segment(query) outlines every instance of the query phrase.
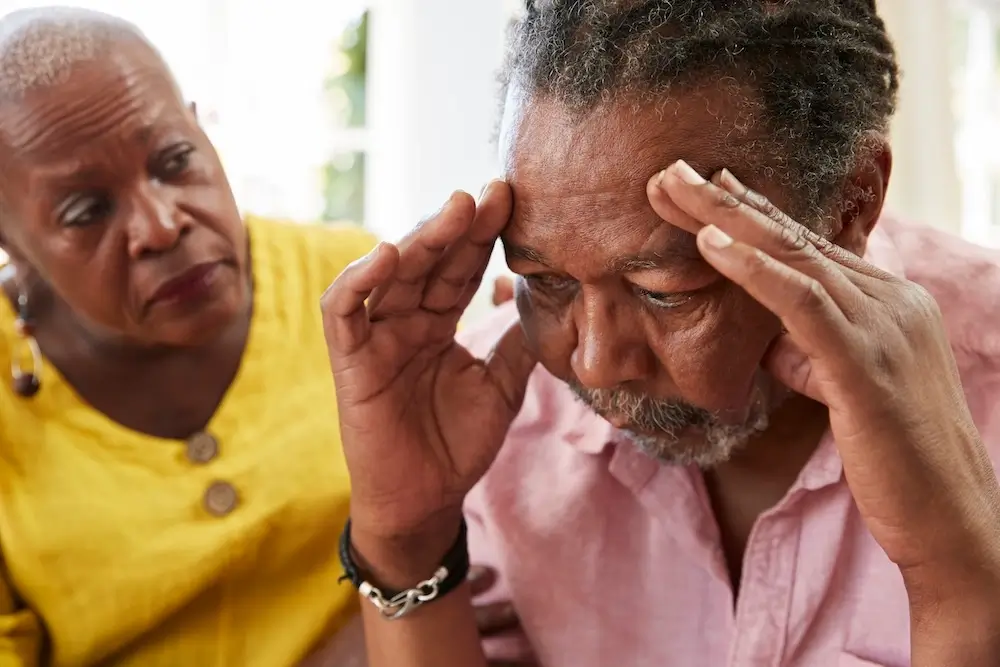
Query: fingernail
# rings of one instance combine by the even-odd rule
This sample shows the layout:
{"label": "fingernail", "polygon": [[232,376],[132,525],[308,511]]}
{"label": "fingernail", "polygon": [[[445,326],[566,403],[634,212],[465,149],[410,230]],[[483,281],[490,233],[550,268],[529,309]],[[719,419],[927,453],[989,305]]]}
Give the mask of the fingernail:
{"label": "fingernail", "polygon": [[699,174],[684,160],[678,160],[674,166],[676,174],[685,182],[691,185],[702,185],[707,181]]}
{"label": "fingernail", "polygon": [[722,250],[727,248],[734,242],[730,236],[714,225],[708,225],[702,230],[701,235],[705,243],[709,246],[715,249]]}
{"label": "fingernail", "polygon": [[493,181],[488,181],[482,188],[478,198],[477,202],[482,200],[492,184]]}
{"label": "fingernail", "polygon": [[722,187],[731,193],[736,195],[744,193],[748,190],[728,169],[724,168],[720,174],[720,186]]}

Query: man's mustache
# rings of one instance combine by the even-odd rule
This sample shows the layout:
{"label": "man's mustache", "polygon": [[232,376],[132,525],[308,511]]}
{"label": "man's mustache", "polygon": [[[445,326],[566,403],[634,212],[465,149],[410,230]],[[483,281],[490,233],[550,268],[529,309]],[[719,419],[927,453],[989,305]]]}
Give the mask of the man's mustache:
{"label": "man's mustache", "polygon": [[577,382],[572,381],[568,384],[579,399],[599,414],[620,417],[633,429],[643,432],[657,432],[674,435],[689,427],[705,426],[715,421],[711,412],[676,399],[658,399],[621,390],[591,389],[584,387]]}

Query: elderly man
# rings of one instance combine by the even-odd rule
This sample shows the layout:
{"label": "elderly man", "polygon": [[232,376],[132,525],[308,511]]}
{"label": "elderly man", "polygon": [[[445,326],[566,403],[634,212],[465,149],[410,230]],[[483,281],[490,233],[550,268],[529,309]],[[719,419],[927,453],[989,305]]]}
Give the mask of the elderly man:
{"label": "elderly man", "polygon": [[[531,3],[512,33],[500,149],[505,181],[492,184],[478,203],[461,193],[398,245],[382,245],[339,277],[324,298],[325,323],[352,488],[352,520],[343,533],[341,557],[361,593],[372,667],[468,667],[485,664],[463,576],[470,555],[495,563],[541,663],[548,667],[695,666],[985,667],[1000,664],[1000,491],[990,457],[1000,455],[1000,263],[997,256],[936,231],[884,219],[881,214],[892,162],[885,135],[898,89],[895,55],[872,0],[702,1],[557,0]],[[454,330],[498,235],[517,279],[515,306],[457,345]]]}

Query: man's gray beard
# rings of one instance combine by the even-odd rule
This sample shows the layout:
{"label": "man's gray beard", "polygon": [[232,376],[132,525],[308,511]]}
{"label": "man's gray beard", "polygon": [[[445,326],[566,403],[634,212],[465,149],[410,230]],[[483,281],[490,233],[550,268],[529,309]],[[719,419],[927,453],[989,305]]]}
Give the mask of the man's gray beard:
{"label": "man's gray beard", "polygon": [[[629,426],[622,430],[639,450],[662,462],[673,465],[695,465],[706,470],[727,461],[754,436],[766,430],[769,424],[769,414],[777,405],[768,406],[762,391],[757,391],[746,420],[740,425],[723,424],[714,413],[681,401],[656,399],[632,394],[619,390],[592,390],[571,382],[570,387],[579,399],[600,415],[611,415],[624,418]],[[681,434],[689,427],[697,427],[703,434],[702,438],[680,438]]]}

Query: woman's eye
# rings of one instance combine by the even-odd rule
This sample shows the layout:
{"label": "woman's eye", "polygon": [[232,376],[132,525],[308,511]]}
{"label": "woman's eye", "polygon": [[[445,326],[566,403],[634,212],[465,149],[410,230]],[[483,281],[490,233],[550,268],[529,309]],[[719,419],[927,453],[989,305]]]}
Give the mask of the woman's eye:
{"label": "woman's eye", "polygon": [[174,149],[167,153],[160,162],[156,171],[156,176],[165,179],[177,177],[186,171],[190,163],[190,158],[195,148],[189,146]]}
{"label": "woman's eye", "polygon": [[68,227],[83,226],[98,222],[108,216],[113,209],[113,204],[109,198],[101,196],[81,196],[69,200],[62,209],[59,218],[61,224]]}
{"label": "woman's eye", "polygon": [[656,292],[636,287],[635,290],[637,295],[647,303],[657,308],[666,309],[670,309],[677,308],[686,304],[692,299],[691,295],[686,293],[670,293]]}

